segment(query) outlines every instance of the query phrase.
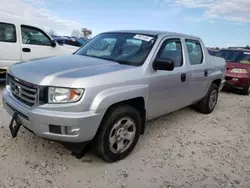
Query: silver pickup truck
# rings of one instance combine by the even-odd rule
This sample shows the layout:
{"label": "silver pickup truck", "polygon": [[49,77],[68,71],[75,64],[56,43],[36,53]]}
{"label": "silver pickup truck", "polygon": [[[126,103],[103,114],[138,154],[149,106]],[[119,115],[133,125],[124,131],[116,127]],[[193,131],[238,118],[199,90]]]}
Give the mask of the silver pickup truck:
{"label": "silver pickup truck", "polygon": [[94,150],[104,161],[111,162],[123,159],[130,154],[138,141],[140,135],[144,133],[146,121],[191,105],[203,113],[207,114],[212,112],[216,105],[219,92],[224,83],[226,65],[224,59],[209,55],[201,39],[197,37],[177,33],[153,31],[117,31],[101,33],[94,38],[72,55],[39,59],[18,63],[10,67],[8,71],[6,88],[3,93],[3,103],[5,108],[12,117],[10,128],[13,137],[15,137],[21,125],[40,137],[62,142],[65,147],[69,148],[79,157],[86,146],[91,144]]}

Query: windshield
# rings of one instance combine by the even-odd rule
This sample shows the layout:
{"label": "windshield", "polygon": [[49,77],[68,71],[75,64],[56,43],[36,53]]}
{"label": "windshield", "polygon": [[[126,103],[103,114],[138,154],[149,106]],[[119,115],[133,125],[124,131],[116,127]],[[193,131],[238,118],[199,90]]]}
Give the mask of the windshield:
{"label": "windshield", "polygon": [[250,64],[250,52],[245,51],[229,50],[221,50],[217,55],[220,57],[224,58],[227,62],[237,62],[246,64]]}
{"label": "windshield", "polygon": [[104,33],[97,36],[90,41],[75,53],[78,55],[88,56],[93,57],[115,61],[119,63],[128,65],[139,66],[143,64],[152,48],[156,39],[155,36],[148,35],[144,35],[129,33]]}
{"label": "windshield", "polygon": [[208,50],[208,53],[213,56],[216,56],[218,52],[219,51]]}

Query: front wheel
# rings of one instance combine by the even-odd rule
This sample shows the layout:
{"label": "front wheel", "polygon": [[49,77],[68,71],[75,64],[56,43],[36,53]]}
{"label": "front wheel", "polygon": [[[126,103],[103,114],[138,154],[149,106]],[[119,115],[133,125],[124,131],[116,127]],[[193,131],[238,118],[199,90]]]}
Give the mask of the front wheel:
{"label": "front wheel", "polygon": [[141,131],[141,117],[139,112],[134,108],[128,105],[120,105],[118,106],[111,107],[106,114],[100,126],[101,126],[97,133],[97,135],[94,141],[94,148],[98,155],[105,161],[110,162],[114,162],[125,158],[131,153],[139,139]]}
{"label": "front wheel", "polygon": [[249,95],[250,93],[250,83],[244,87],[241,93],[243,94],[241,95]]}
{"label": "front wheel", "polygon": [[213,83],[213,85],[212,83],[207,94],[196,106],[197,109],[202,113],[207,114],[211,113],[214,109],[217,103],[218,97],[218,87],[217,85]]}

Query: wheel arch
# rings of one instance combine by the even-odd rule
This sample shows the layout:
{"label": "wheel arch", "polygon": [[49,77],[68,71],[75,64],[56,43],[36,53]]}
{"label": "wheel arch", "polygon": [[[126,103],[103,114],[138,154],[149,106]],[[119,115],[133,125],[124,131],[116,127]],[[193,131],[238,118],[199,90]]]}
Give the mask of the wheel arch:
{"label": "wheel arch", "polygon": [[145,99],[142,97],[137,97],[129,99],[121,101],[120,101],[109,106],[105,112],[105,113],[101,121],[97,131],[96,134],[98,134],[99,130],[100,130],[103,123],[103,122],[107,116],[110,110],[111,110],[117,106],[126,105],[132,106],[133,107],[140,113],[142,124],[141,130],[141,134],[144,134],[145,130],[146,120],[146,116]]}

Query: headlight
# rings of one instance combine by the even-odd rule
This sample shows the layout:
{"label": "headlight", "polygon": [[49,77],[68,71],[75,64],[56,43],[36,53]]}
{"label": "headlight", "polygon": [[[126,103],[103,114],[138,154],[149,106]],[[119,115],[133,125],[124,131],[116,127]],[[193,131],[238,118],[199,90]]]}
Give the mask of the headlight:
{"label": "headlight", "polygon": [[78,101],[82,96],[84,92],[84,89],[75,89],[65,88],[49,87],[48,92],[48,102],[51,103],[70,103]]}
{"label": "headlight", "polygon": [[233,69],[229,72],[234,73],[240,73],[247,74],[248,73],[246,69],[236,68],[234,69]]}

